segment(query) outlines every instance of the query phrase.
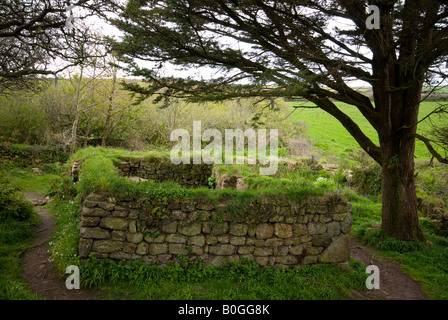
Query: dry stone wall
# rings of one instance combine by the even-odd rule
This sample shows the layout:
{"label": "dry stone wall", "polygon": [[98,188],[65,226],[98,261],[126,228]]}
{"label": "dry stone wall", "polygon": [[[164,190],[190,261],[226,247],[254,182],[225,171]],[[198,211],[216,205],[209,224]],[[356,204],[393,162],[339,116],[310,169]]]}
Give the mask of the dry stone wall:
{"label": "dry stone wall", "polygon": [[178,183],[184,187],[189,188],[208,186],[208,178],[211,177],[213,166],[205,164],[197,164],[193,165],[185,164],[180,164],[176,165],[171,163],[169,159],[160,157],[156,157],[145,159],[131,158],[123,158],[118,167],[122,175],[137,181],[152,180],[162,182],[173,181]]}
{"label": "dry stone wall", "polygon": [[90,194],[83,203],[80,215],[80,231],[79,252],[80,258],[86,258],[93,252],[97,258],[120,259],[140,259],[149,264],[165,265],[170,262],[178,262],[180,255],[189,260],[201,258],[205,265],[221,266],[225,263],[243,258],[253,259],[263,266],[289,268],[304,264],[311,264],[325,262],[346,265],[350,255],[350,239],[347,234],[351,229],[352,220],[345,197],[337,194],[308,198],[303,204],[287,200],[264,198],[253,201],[248,206],[245,214],[235,215],[228,210],[225,202],[215,204],[209,201],[199,200],[156,200],[124,201],[97,194]]}

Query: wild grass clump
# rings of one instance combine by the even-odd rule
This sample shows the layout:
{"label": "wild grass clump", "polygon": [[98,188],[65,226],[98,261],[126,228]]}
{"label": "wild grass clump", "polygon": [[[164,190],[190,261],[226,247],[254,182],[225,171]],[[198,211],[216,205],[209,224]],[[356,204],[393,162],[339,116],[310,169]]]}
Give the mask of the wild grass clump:
{"label": "wild grass clump", "polygon": [[111,299],[130,299],[220,299],[243,300],[252,299],[275,300],[302,300],[345,299],[352,290],[363,290],[366,276],[363,266],[358,261],[350,260],[350,271],[343,271],[331,265],[321,265],[303,266],[299,268],[282,270],[277,268],[261,267],[255,261],[246,259],[230,262],[219,268],[212,265],[205,268],[202,260],[187,261],[183,256],[178,256],[179,263],[173,263],[163,268],[158,266],[145,264],[140,260],[135,260],[130,262],[106,260],[99,260],[92,256],[81,267],[81,286],[105,288]]}

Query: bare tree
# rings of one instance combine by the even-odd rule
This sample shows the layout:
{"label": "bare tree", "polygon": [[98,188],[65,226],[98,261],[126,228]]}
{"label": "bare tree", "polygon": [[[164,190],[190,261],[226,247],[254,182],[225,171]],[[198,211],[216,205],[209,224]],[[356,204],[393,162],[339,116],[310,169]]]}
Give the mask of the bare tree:
{"label": "bare tree", "polygon": [[[83,53],[76,50],[76,43],[92,41],[86,33],[74,27],[73,21],[79,21],[95,14],[101,14],[113,5],[112,1],[77,0],[70,5],[70,1],[62,0],[35,0],[31,1],[15,0],[0,0],[0,94],[8,88],[28,88],[36,84],[31,80],[44,76],[53,75],[80,61],[86,57]],[[72,17],[71,10],[75,7],[81,8],[82,16]],[[61,66],[55,67],[54,64],[56,57],[65,62]]]}

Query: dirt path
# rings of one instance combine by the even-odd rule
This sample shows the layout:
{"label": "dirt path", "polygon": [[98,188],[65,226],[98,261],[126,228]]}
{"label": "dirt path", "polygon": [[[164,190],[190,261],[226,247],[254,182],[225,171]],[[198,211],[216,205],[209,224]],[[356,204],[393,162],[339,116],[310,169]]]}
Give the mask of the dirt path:
{"label": "dirt path", "polygon": [[362,262],[365,266],[372,265],[378,266],[380,273],[380,289],[373,289],[367,292],[357,293],[355,299],[372,300],[376,299],[387,300],[426,300],[429,298],[421,291],[421,284],[415,281],[407,274],[402,271],[400,265],[391,259],[385,258],[375,254],[375,251],[367,246],[358,244],[354,239],[352,239],[351,248],[351,254],[353,258]]}
{"label": "dirt path", "polygon": [[[33,193],[26,193],[24,196],[35,204],[36,210],[41,217],[41,223],[36,230],[36,236],[33,242],[31,249],[26,251],[23,256],[24,262],[24,280],[30,284],[31,289],[42,297],[48,300],[97,300],[102,298],[96,293],[85,289],[77,290],[68,290],[65,285],[65,280],[59,276],[53,264],[49,262],[49,256],[47,243],[54,231],[56,227],[54,222],[46,208],[41,206],[45,201],[44,197],[38,195]],[[410,276],[403,272],[398,264],[392,260],[378,256],[374,252],[374,250],[366,246],[359,244],[352,238],[351,250],[351,254],[353,258],[362,262],[367,266],[373,264],[379,267],[380,273],[380,289],[355,293],[353,299],[372,300],[378,299],[393,300],[425,300],[429,298],[421,291],[421,285],[410,278]]]}
{"label": "dirt path", "polygon": [[49,262],[48,241],[56,228],[54,221],[51,217],[46,208],[39,206],[45,203],[45,198],[33,193],[25,193],[25,197],[35,205],[37,213],[41,216],[41,223],[35,230],[36,236],[32,243],[32,247],[23,254],[24,267],[23,274],[24,280],[29,283],[31,289],[41,297],[48,300],[96,300],[100,298],[93,292],[86,290],[70,290],[66,288],[64,279],[59,276],[57,271],[51,262]]}

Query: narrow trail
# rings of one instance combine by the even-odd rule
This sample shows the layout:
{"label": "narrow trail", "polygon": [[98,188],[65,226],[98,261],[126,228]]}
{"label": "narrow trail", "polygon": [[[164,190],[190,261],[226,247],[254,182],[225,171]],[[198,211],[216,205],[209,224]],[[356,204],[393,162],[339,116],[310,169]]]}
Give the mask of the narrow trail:
{"label": "narrow trail", "polygon": [[[35,204],[37,213],[41,216],[41,223],[35,230],[36,235],[31,247],[23,255],[24,265],[23,276],[25,281],[29,283],[31,289],[44,299],[51,300],[102,300],[101,296],[95,292],[81,288],[80,290],[70,290],[66,288],[64,279],[59,276],[57,271],[53,265],[49,260],[48,246],[48,242],[56,228],[55,223],[46,208],[41,206],[45,202],[45,198],[34,193],[25,193],[25,197]],[[362,262],[365,266],[373,264],[379,267],[380,273],[380,289],[366,292],[356,292],[352,298],[356,300],[425,300],[429,298],[422,292],[420,284],[412,279],[409,275],[403,272],[398,264],[392,260],[380,256],[375,254],[374,250],[366,246],[359,244],[352,238],[351,249],[351,254],[353,258]]]}
{"label": "narrow trail", "polygon": [[380,289],[373,289],[367,292],[358,292],[355,299],[370,300],[428,300],[428,296],[421,291],[421,284],[413,280],[409,275],[402,271],[400,265],[396,262],[390,259],[380,256],[374,252],[375,250],[367,246],[358,244],[352,237],[351,248],[351,256],[355,259],[362,262],[366,266],[371,265],[375,265],[379,268],[380,280]]}
{"label": "narrow trail", "polygon": [[78,290],[74,289],[70,290],[66,288],[65,280],[59,276],[57,270],[49,260],[50,256],[48,252],[48,242],[56,228],[55,222],[51,217],[46,208],[39,206],[45,202],[45,198],[34,193],[25,193],[25,197],[34,204],[37,212],[41,218],[41,222],[35,231],[35,237],[31,246],[22,256],[24,263],[23,276],[25,281],[29,283],[31,290],[36,293],[42,298],[48,300],[95,300],[100,299],[94,292],[82,289]]}

